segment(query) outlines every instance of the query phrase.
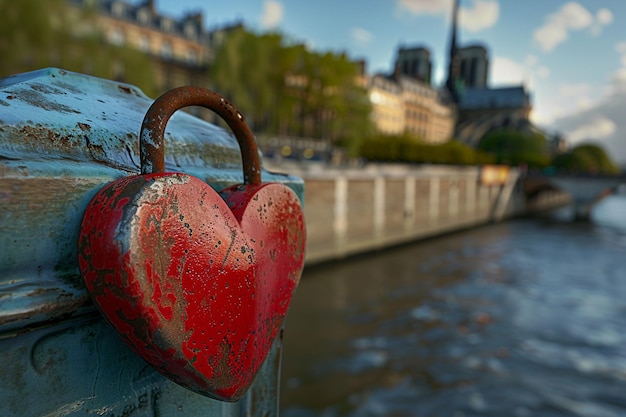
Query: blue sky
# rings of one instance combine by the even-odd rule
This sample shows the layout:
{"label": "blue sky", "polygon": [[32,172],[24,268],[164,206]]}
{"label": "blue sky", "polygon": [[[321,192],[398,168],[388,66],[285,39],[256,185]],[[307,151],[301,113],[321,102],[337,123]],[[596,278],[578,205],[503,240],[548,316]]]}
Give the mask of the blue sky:
{"label": "blue sky", "polygon": [[[491,62],[490,81],[492,86],[524,83],[533,93],[533,121],[546,128],[563,132],[574,143],[592,139],[604,142],[619,161],[626,161],[626,140],[619,135],[626,130],[626,1],[622,0],[461,0],[460,44],[483,42],[488,48]],[[226,2],[211,2],[199,0],[157,0],[157,7],[162,13],[177,17],[189,10],[203,10],[206,27],[211,28],[241,20],[251,29],[259,31],[275,29],[320,51],[346,51],[351,58],[366,58],[369,73],[390,71],[398,45],[423,44],[430,48],[434,61],[435,81],[442,80],[447,62],[451,0],[233,0]]]}

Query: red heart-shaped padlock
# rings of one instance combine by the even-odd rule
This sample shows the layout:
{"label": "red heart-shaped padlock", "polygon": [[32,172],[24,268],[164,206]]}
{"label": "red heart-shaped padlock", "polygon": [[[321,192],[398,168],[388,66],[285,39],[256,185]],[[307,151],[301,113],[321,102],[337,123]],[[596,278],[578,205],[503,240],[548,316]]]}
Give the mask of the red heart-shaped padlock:
{"label": "red heart-shaped padlock", "polygon": [[[261,183],[258,156],[252,135],[238,112],[225,100],[209,90],[184,87],[170,91],[156,101],[147,113],[140,135],[142,143],[142,175],[125,177],[108,184],[92,199],[85,212],[79,242],[79,265],[89,291],[97,306],[131,348],[170,379],[201,394],[228,401],[237,400],[245,393],[265,359],[278,332],[301,274],[304,259],[305,229],[303,214],[297,195],[283,184]],[[163,173],[163,157],[153,158],[154,150],[162,149],[162,138],[165,126],[173,112],[188,105],[202,105],[213,109],[224,118],[234,131],[242,149],[245,184],[227,188],[219,194],[202,180],[181,173]]]}

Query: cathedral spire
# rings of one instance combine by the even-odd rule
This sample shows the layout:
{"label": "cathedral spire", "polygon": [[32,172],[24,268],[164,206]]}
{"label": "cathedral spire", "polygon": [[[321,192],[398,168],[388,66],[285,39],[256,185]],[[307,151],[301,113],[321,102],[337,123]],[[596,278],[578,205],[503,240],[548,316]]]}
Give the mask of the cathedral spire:
{"label": "cathedral spire", "polygon": [[450,41],[449,50],[448,74],[447,75],[446,86],[456,102],[458,100],[457,83],[459,76],[459,60],[457,52],[457,39],[458,17],[459,6],[460,0],[453,0],[452,20]]}

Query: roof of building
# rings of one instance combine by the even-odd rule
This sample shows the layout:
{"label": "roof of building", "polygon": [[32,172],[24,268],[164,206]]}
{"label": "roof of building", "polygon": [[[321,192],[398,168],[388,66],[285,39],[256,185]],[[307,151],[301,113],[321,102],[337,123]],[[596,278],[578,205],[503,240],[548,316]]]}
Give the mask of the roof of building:
{"label": "roof of building", "polygon": [[125,20],[141,26],[148,27],[157,30],[193,40],[198,40],[206,33],[203,24],[203,16],[201,12],[191,12],[186,14],[181,18],[176,18],[163,15],[157,12],[154,0],[143,0],[137,3],[132,3],[127,0],[69,0],[72,4],[83,7],[94,7],[98,12],[119,20]]}
{"label": "roof of building", "polygon": [[492,132],[500,130],[511,130],[520,132],[531,135],[538,135],[548,136],[548,134],[525,117],[522,117],[515,109],[503,109],[493,113],[487,113],[478,118],[462,122],[457,125],[455,135],[458,140],[472,146],[477,146],[482,138]]}
{"label": "roof of building", "polygon": [[430,48],[426,45],[422,44],[418,44],[409,46],[410,45],[401,44],[398,48],[398,52],[415,51],[426,52],[429,56],[430,54]]}
{"label": "roof of building", "polygon": [[459,104],[459,108],[468,110],[477,109],[515,108],[526,107],[530,106],[530,96],[523,85],[517,86],[494,88],[469,88],[462,91],[460,95]]}

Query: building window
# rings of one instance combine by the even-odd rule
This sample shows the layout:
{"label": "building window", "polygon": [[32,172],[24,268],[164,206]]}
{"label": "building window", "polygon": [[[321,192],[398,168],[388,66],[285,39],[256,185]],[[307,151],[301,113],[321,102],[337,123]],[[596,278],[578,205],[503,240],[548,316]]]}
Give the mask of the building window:
{"label": "building window", "polygon": [[149,13],[148,9],[144,9],[146,8],[139,10],[138,15],[138,19],[142,24],[147,25],[149,22]]}
{"label": "building window", "polygon": [[190,48],[187,52],[187,58],[188,62],[194,64],[198,62],[198,55],[196,51],[195,50]]}
{"label": "building window", "polygon": [[172,29],[172,21],[168,19],[162,19],[161,23],[161,27],[163,31],[170,32]]}
{"label": "building window", "polygon": [[167,41],[164,41],[161,46],[161,56],[164,58],[171,58],[172,56],[172,47],[171,42]]}
{"label": "building window", "polygon": [[144,34],[142,34],[139,39],[139,43],[138,45],[139,49],[143,52],[149,52],[150,50],[150,39],[148,35]]}
{"label": "building window", "polygon": [[185,26],[184,28],[185,34],[188,38],[195,38],[196,36],[196,30],[194,25],[193,24],[193,23],[188,22]]}
{"label": "building window", "polygon": [[112,14],[116,17],[121,18],[125,16],[125,7],[123,3],[119,2],[114,2],[112,6]]}
{"label": "building window", "polygon": [[125,34],[123,30],[119,28],[115,28],[109,32],[108,37],[110,43],[117,46],[121,46],[124,45],[125,41]]}

